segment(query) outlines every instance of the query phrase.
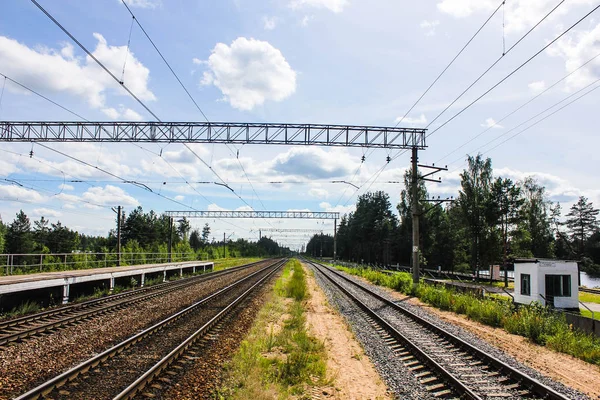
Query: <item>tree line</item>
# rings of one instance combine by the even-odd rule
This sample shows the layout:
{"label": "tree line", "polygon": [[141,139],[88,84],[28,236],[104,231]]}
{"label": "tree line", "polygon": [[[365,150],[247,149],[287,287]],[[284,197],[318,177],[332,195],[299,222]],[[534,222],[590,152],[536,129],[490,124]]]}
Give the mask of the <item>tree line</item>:
{"label": "tree line", "polygon": [[[460,175],[460,188],[457,200],[444,205],[431,202],[423,180],[419,180],[417,193],[419,206],[420,258],[422,265],[433,267],[441,266],[444,270],[471,271],[487,269],[489,265],[506,263],[516,258],[553,258],[578,260],[583,271],[593,274],[600,274],[600,231],[597,217],[599,212],[588,199],[582,196],[563,217],[560,203],[550,201],[547,190],[531,176],[515,182],[507,178],[494,176],[491,159],[478,156],[468,158],[468,165]],[[388,193],[381,191],[363,194],[358,198],[355,211],[342,217],[337,234],[337,258],[357,262],[410,265],[412,249],[412,207],[411,170],[404,175],[404,188],[394,214]],[[316,249],[320,249],[321,235],[315,235],[307,244],[307,254]],[[330,258],[333,254],[333,239],[330,235],[323,246],[323,255]]]}
{"label": "tree line", "polygon": [[[262,238],[257,242],[240,239],[233,241],[211,238],[211,229],[208,223],[201,229],[191,229],[190,221],[184,218],[175,222],[175,226],[170,226],[171,220],[168,216],[151,211],[147,212],[139,207],[122,216],[121,231],[122,253],[127,253],[132,255],[124,260],[137,263],[167,255],[169,238],[171,239],[173,253],[188,259],[212,259],[226,257],[247,257],[272,256],[289,253],[289,249],[282,247],[270,238]],[[32,222],[22,209],[11,223],[0,222],[0,253],[11,254],[92,253],[117,253],[117,230],[112,228],[106,236],[85,235],[62,225],[60,221],[51,224],[44,216]],[[39,258],[28,256],[14,256],[12,265],[19,265],[39,263]],[[55,262],[55,258],[48,257],[43,260],[49,263]]]}

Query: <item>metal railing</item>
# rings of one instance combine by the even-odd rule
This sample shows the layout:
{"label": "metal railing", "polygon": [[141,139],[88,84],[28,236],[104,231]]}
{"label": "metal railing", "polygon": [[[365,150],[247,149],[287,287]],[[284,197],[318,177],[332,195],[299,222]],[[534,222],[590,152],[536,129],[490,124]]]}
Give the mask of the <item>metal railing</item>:
{"label": "metal railing", "polygon": [[[0,275],[8,275],[34,273],[79,269],[113,267],[117,265],[118,257],[118,253],[75,252],[73,253],[48,253],[26,254],[0,254],[0,262],[4,262],[0,266]],[[145,252],[141,253],[121,252],[121,265],[159,264],[169,262],[169,253],[151,253]],[[182,261],[192,261],[199,260],[196,254],[173,252],[171,257],[173,262]],[[208,259],[207,254],[206,257],[201,257]]]}

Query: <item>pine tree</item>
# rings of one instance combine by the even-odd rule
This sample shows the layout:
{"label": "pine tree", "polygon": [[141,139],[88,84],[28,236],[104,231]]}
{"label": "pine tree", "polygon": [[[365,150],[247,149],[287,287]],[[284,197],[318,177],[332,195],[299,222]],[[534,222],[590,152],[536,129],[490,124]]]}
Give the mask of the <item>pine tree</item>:
{"label": "pine tree", "polygon": [[585,197],[581,196],[578,201],[571,207],[570,211],[567,215],[567,219],[565,223],[569,230],[571,237],[575,243],[578,254],[576,256],[581,257],[584,255],[586,239],[599,230],[599,226],[597,216],[599,214],[600,210],[593,208],[593,204]]}

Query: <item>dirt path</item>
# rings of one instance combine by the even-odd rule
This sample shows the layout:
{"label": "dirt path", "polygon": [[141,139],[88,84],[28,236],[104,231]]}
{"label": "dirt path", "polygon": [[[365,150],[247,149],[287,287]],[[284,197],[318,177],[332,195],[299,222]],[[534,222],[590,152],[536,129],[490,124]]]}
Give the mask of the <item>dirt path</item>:
{"label": "dirt path", "polygon": [[391,399],[387,394],[385,385],[376,371],[373,365],[345,323],[343,319],[328,303],[324,293],[317,284],[313,275],[307,270],[306,278],[310,295],[306,310],[306,318],[311,334],[324,343],[327,351],[327,367],[329,377],[333,379],[334,393],[322,393],[321,397],[337,399],[354,399],[358,400]]}
{"label": "dirt path", "polygon": [[[576,389],[586,394],[592,398],[600,398],[600,367],[588,363],[568,355],[556,352],[545,347],[537,345],[520,336],[511,334],[502,329],[492,327],[470,320],[466,316],[447,311],[443,311],[428,305],[415,298],[409,298],[408,302],[425,308],[445,321],[455,324],[485,340],[522,363],[566,385]],[[402,300],[409,297],[392,290],[383,288],[393,297]]]}

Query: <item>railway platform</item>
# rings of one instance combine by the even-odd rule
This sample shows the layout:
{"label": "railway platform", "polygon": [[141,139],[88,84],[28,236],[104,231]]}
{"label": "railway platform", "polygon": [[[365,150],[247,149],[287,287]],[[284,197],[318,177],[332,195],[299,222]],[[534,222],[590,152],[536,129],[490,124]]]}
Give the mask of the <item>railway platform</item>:
{"label": "railway platform", "polygon": [[76,270],[62,271],[21,275],[13,275],[0,277],[0,296],[21,292],[43,289],[62,287],[62,304],[68,303],[71,285],[99,281],[108,281],[111,292],[114,288],[116,279],[139,277],[140,287],[144,286],[146,276],[150,274],[157,275],[162,274],[165,282],[168,274],[177,271],[181,277],[185,271],[196,273],[200,268],[204,271],[213,269],[214,262],[192,261],[185,262],[179,262],[112,267]]}

